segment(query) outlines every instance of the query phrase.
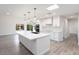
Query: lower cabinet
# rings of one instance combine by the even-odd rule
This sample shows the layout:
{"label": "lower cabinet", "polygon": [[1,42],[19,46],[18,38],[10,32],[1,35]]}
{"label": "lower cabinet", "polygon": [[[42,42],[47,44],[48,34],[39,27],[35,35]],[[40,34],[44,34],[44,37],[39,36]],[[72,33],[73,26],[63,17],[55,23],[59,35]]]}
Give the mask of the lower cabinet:
{"label": "lower cabinet", "polygon": [[34,54],[37,55],[42,55],[48,52],[49,52],[50,48],[50,42],[49,35],[47,36],[41,37],[33,40],[29,40],[29,39],[21,35],[19,35],[19,41],[30,51]]}
{"label": "lower cabinet", "polygon": [[58,41],[63,41],[63,33],[61,32],[53,32],[49,35],[51,36],[51,40]]}

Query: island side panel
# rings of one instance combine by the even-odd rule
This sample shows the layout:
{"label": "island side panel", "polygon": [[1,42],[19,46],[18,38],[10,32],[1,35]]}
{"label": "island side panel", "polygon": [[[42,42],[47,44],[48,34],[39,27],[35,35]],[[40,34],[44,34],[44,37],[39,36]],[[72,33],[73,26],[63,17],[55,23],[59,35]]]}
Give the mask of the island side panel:
{"label": "island side panel", "polygon": [[36,40],[30,40],[26,38],[21,35],[19,35],[19,39],[22,44],[30,51],[34,54],[37,54],[36,45]]}
{"label": "island side panel", "polygon": [[50,36],[48,35],[37,39],[37,45],[36,43],[37,47],[36,46],[37,50],[37,54],[41,54],[39,55],[44,54],[47,52],[49,52],[50,48]]}

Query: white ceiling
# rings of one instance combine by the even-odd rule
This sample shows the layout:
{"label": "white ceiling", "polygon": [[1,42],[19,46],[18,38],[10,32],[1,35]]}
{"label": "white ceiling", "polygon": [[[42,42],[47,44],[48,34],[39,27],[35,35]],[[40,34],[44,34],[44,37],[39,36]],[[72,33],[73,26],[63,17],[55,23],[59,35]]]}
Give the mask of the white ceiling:
{"label": "white ceiling", "polygon": [[53,4],[3,4],[1,5],[0,3],[0,15],[6,15],[4,14],[9,13],[19,17],[23,17],[24,14],[26,14],[28,18],[28,14],[27,13],[28,11],[32,12],[30,13],[30,17],[33,18],[34,14],[34,12],[33,8],[37,8],[37,16],[38,18],[43,17],[49,16],[48,13],[52,13],[50,14],[56,13],[56,15],[67,15],[72,14],[79,13],[79,4],[58,4],[60,8],[59,9],[51,10],[53,11],[48,11],[46,8],[51,5]]}

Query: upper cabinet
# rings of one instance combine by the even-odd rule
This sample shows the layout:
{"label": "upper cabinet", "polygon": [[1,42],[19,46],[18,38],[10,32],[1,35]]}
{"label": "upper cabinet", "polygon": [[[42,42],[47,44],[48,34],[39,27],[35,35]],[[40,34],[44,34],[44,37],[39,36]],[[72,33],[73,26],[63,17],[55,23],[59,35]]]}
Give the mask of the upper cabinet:
{"label": "upper cabinet", "polygon": [[52,18],[47,18],[49,19],[44,19],[40,20],[42,26],[51,25],[52,23]]}
{"label": "upper cabinet", "polygon": [[41,24],[43,25],[41,26],[52,25],[54,27],[61,27],[63,23],[63,17],[57,16],[53,16],[53,17],[45,19],[40,20]]}
{"label": "upper cabinet", "polygon": [[53,16],[53,27],[59,27],[60,25],[60,20],[59,16]]}
{"label": "upper cabinet", "polygon": [[47,19],[45,20],[45,24],[52,24],[52,18]]}

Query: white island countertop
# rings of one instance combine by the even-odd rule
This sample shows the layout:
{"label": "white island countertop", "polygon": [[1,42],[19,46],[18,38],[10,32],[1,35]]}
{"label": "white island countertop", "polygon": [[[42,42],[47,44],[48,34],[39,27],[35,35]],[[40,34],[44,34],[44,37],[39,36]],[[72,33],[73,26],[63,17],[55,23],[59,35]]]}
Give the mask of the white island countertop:
{"label": "white island countertop", "polygon": [[30,39],[28,40],[33,40],[39,38],[46,36],[50,35],[48,34],[50,33],[41,33],[35,34],[29,31],[16,31],[17,34],[24,36],[24,37]]}

